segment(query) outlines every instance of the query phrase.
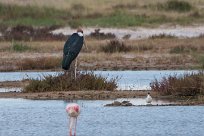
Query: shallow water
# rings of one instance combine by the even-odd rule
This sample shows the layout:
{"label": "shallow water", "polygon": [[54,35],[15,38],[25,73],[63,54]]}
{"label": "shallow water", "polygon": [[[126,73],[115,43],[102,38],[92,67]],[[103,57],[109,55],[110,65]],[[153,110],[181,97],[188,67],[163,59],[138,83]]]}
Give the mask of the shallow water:
{"label": "shallow water", "polygon": [[[105,104],[112,102],[112,101],[79,101],[74,101],[81,105],[81,113],[78,119],[77,130],[77,136],[151,136],[203,136],[204,132],[203,125],[204,127],[204,110],[203,106],[177,106],[167,107],[169,106],[161,107],[104,107]],[[60,100],[54,100],[40,101],[20,99],[0,99],[0,136],[68,136],[68,120],[67,116],[65,112],[65,108],[68,102]]]}
{"label": "shallow water", "polygon": [[25,79],[35,78],[36,80],[36,78],[40,79],[44,77],[42,76],[51,75],[57,75],[58,72],[0,72],[0,82],[5,81],[19,81]]}
{"label": "shallow water", "polygon": [[158,79],[159,80],[163,78],[161,77],[167,77],[170,75],[177,75],[179,76],[184,74],[185,73],[189,73],[194,72],[196,71],[180,70],[150,70],[148,71],[95,71],[94,73],[101,75],[105,77],[108,77],[108,79],[113,78],[114,78],[118,77],[119,79],[117,83],[118,83],[118,89],[125,90],[149,90],[150,88],[150,84],[154,79]]}
{"label": "shallow water", "polygon": [[[150,70],[148,71],[94,71],[95,74],[100,75],[101,75],[108,78],[109,79],[118,77],[118,81],[117,82],[119,91],[120,90],[149,90],[150,88],[150,84],[155,78],[159,80],[163,77],[165,76],[166,77],[170,75],[175,75],[173,74],[181,75],[185,73],[191,72],[195,72],[196,71],[178,70]],[[3,81],[18,81],[24,79],[32,78],[37,79],[35,78],[41,79],[44,77],[42,76],[51,75],[56,75],[60,72],[0,72],[0,82]]]}

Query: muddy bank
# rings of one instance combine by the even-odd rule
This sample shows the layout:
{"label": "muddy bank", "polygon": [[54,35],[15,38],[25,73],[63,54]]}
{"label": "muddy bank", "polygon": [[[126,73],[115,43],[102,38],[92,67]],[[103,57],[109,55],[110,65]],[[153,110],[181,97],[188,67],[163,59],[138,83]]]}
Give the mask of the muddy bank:
{"label": "muddy bank", "polygon": [[[147,91],[115,91],[113,92],[107,91],[64,91],[62,92],[51,92],[31,93],[11,92],[0,92],[0,98],[20,98],[36,100],[114,100],[120,98],[146,98]],[[160,96],[154,92],[152,92],[151,95],[154,98],[152,99],[165,100],[170,101],[175,103],[163,104],[141,105],[134,105],[128,102],[127,101],[126,105],[116,105],[118,106],[195,106],[204,106],[204,102],[203,100],[191,99],[191,100],[187,98],[184,99],[172,97],[173,96]],[[116,106],[112,104],[111,104],[105,105],[107,106]]]}
{"label": "muddy bank", "polygon": [[[46,100],[84,100],[104,100],[111,99],[124,98],[128,98],[145,97],[147,92],[148,91],[112,91],[114,92],[106,91],[65,91],[63,92],[49,92],[31,93],[12,92],[4,92],[0,93],[0,98],[23,98],[27,99]],[[154,96],[156,96],[156,94],[151,94]]]}

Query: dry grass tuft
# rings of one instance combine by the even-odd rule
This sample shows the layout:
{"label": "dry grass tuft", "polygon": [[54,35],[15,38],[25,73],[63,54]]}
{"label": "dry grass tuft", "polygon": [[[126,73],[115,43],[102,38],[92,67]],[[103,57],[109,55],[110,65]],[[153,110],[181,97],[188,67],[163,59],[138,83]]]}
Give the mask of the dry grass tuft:
{"label": "dry grass tuft", "polygon": [[100,40],[109,39],[113,39],[117,37],[113,34],[111,33],[104,34],[106,33],[100,32],[100,29],[95,29],[95,32],[92,32],[90,35],[91,38],[94,38]]}
{"label": "dry grass tuft", "polygon": [[45,70],[50,69],[56,69],[61,67],[61,64],[62,58],[50,57],[39,57],[41,58],[37,58],[33,59],[29,58],[22,60],[17,63],[17,67],[18,66],[20,70],[42,70],[47,69]]}
{"label": "dry grass tuft", "polygon": [[160,4],[162,3],[160,3],[157,5],[159,9],[163,9],[169,11],[185,12],[187,12],[191,10],[192,10],[193,7],[189,2],[180,0],[169,0],[165,3]]}
{"label": "dry grass tuft", "polygon": [[171,53],[180,54],[185,53],[189,53],[194,52],[198,50],[199,49],[195,47],[190,45],[191,46],[179,45],[181,46],[176,46],[171,49],[170,52]]}
{"label": "dry grass tuft", "polygon": [[102,46],[101,45],[101,50],[106,53],[110,53],[121,52],[126,52],[131,51],[132,47],[131,46],[127,46],[125,43],[120,41],[116,39],[112,40],[111,40],[106,44],[108,45]]}
{"label": "dry grass tuft", "polygon": [[157,35],[154,35],[148,38],[153,39],[157,39],[170,38],[177,38],[173,35],[161,34]]}

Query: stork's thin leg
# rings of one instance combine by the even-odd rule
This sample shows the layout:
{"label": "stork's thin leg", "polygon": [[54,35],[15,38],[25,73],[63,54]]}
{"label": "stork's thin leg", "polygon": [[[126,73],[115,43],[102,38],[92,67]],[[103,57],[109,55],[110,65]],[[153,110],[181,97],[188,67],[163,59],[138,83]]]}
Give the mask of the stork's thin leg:
{"label": "stork's thin leg", "polygon": [[76,81],[77,68],[77,59],[76,57],[75,63],[74,76]]}
{"label": "stork's thin leg", "polygon": [[64,71],[65,75],[68,75],[68,70],[66,70]]}

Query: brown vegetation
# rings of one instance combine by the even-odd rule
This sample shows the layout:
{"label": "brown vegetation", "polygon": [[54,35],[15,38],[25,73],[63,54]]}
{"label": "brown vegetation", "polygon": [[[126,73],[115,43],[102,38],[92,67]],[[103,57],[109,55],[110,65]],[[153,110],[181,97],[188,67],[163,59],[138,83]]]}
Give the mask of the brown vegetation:
{"label": "brown vegetation", "polygon": [[59,69],[61,66],[62,58],[54,57],[37,57],[39,58],[32,59],[28,58],[24,59],[23,60],[18,62],[17,65],[20,71],[21,70],[44,70],[55,69]]}
{"label": "brown vegetation", "polygon": [[[101,70],[130,70],[153,69],[180,69],[199,68],[203,68],[204,64],[203,58],[204,47],[203,43],[204,39],[203,37],[195,38],[184,39],[170,38],[160,38],[137,40],[127,40],[114,42],[114,48],[112,48],[113,43],[109,48],[108,44],[112,43],[112,41],[106,40],[98,40],[90,38],[87,39],[88,51],[82,49],[82,50],[78,57],[79,67],[80,70],[84,69]],[[34,42],[14,42],[24,46],[16,46],[19,48],[14,50],[12,42],[0,42],[0,55],[2,56],[0,59],[0,71],[25,70],[55,69],[61,69],[61,62],[63,46],[65,41],[36,41]],[[100,50],[106,46],[107,52],[113,52],[111,53],[106,53]],[[114,49],[119,49],[119,47],[122,47],[122,52]],[[20,50],[22,52],[17,52]]]}
{"label": "brown vegetation", "polygon": [[29,84],[24,88],[23,92],[40,92],[65,91],[69,91],[78,90],[76,91],[85,90],[102,90],[113,91],[117,88],[116,79],[107,80],[107,78],[93,74],[92,72],[82,72],[84,73],[78,72],[77,75],[76,80],[74,77],[71,72],[64,72],[66,73],[61,73],[55,76],[49,75],[51,76],[44,76],[44,78],[40,80],[38,79],[30,79]]}
{"label": "brown vegetation", "polygon": [[104,53],[108,53],[123,52],[127,52],[131,51],[132,47],[131,46],[127,46],[125,43],[120,41],[116,39],[112,40],[110,40],[107,44],[107,45],[101,47],[101,51],[106,52]]}
{"label": "brown vegetation", "polygon": [[164,77],[163,78],[161,81],[156,80],[152,82],[150,86],[151,86],[151,90],[157,92],[162,95],[166,95],[181,96],[197,96],[204,95],[204,73],[202,72],[198,72],[200,73],[187,73],[181,76],[182,75],[175,75],[167,77],[168,78]]}

